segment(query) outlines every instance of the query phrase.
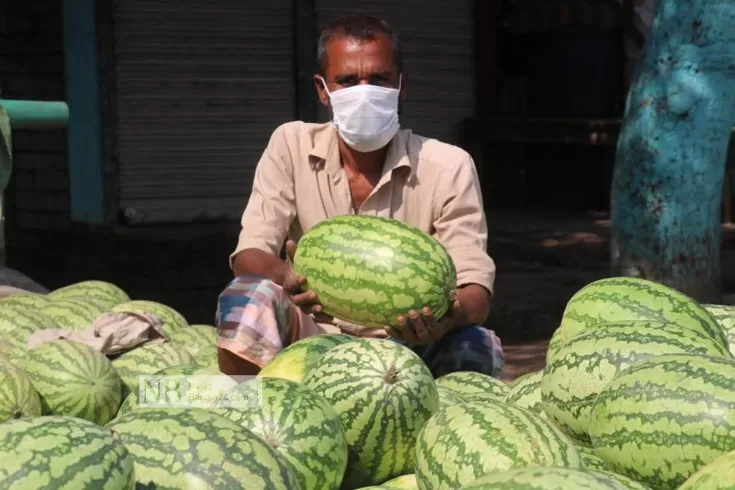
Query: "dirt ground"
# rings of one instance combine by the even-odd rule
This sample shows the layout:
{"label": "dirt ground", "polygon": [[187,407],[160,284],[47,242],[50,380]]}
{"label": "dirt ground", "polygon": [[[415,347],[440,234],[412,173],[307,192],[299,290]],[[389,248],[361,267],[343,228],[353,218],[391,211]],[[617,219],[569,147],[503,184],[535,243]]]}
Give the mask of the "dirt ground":
{"label": "dirt ground", "polygon": [[[239,230],[237,224],[199,226],[142,228],[110,231],[104,234],[88,231],[33,233],[14,230],[8,232],[8,265],[28,275],[47,288],[54,288],[74,282],[93,278],[111,281],[121,286],[134,298],[161,301],[181,311],[190,323],[212,323],[218,294],[231,278],[227,260]],[[505,378],[510,379],[543,367],[548,339],[558,325],[567,300],[585,284],[608,275],[609,224],[604,215],[525,212],[491,212],[487,213],[490,235],[488,250],[497,265],[496,290],[492,314],[486,325],[495,330],[503,342],[506,355]],[[723,267],[730,269],[735,262],[728,248],[723,258]],[[726,276],[735,278],[735,272]]]}

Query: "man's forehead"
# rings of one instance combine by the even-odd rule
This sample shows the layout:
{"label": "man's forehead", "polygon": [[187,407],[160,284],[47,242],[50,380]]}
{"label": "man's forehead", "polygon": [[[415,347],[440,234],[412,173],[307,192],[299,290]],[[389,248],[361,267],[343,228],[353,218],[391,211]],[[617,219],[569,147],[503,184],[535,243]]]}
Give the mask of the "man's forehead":
{"label": "man's forehead", "polygon": [[381,34],[369,39],[362,39],[350,36],[340,36],[333,38],[327,46],[328,60],[329,67],[337,71],[365,69],[369,66],[371,71],[393,71],[394,65],[394,56],[392,42],[389,37]]}

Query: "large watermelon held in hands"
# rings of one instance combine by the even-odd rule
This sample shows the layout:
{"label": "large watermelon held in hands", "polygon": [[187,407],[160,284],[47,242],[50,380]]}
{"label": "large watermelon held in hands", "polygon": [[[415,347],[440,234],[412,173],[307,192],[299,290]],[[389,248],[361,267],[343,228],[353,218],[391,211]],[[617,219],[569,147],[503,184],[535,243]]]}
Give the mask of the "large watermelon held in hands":
{"label": "large watermelon held in hands", "polygon": [[135,481],[133,461],[126,447],[106,429],[86,420],[69,416],[42,416],[12,420],[0,425],[0,489],[10,490],[70,489],[79,490],[133,490]]}
{"label": "large watermelon held in hands", "polygon": [[382,328],[388,325],[398,327],[395,319],[413,309],[418,310],[426,306],[430,308],[435,317],[440,318],[449,310],[456,293],[456,270],[449,252],[433,237],[419,229],[394,219],[361,215],[346,215],[326,219],[309,230],[300,240],[294,258],[294,272],[307,277],[306,289],[316,292],[326,314],[366,327]]}
{"label": "large watermelon held in hands", "polygon": [[360,338],[354,341],[333,347],[316,361],[303,383],[308,388],[322,395],[335,409],[340,416],[349,446],[349,458],[342,489],[346,490],[377,484],[413,471],[415,458],[415,442],[422,427],[438,408],[439,399],[434,379],[427,366],[418,355],[408,348],[391,340]]}

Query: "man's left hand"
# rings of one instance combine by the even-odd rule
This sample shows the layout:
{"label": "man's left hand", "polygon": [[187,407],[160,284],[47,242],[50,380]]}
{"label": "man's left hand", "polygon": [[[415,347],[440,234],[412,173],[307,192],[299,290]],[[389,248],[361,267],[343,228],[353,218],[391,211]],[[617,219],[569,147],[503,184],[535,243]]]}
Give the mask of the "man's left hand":
{"label": "man's left hand", "polygon": [[396,328],[388,326],[385,327],[386,332],[392,337],[404,341],[410,345],[416,346],[421,345],[427,345],[440,339],[448,332],[455,328],[458,323],[458,319],[461,315],[462,306],[459,300],[455,300],[452,305],[450,310],[439,320],[436,319],[431,311],[428,307],[424,307],[420,313],[412,309],[406,316],[399,316],[396,321],[400,327]]}

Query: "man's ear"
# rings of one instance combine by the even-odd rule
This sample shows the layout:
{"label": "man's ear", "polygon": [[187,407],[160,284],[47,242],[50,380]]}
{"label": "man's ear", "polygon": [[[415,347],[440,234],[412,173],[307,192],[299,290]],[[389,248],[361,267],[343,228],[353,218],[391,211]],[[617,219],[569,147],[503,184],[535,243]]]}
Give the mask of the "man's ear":
{"label": "man's ear", "polygon": [[328,108],[330,107],[329,100],[329,95],[325,87],[325,82],[323,78],[320,74],[313,74],[313,81],[320,101],[324,106]]}

